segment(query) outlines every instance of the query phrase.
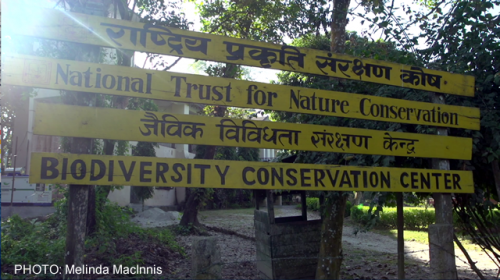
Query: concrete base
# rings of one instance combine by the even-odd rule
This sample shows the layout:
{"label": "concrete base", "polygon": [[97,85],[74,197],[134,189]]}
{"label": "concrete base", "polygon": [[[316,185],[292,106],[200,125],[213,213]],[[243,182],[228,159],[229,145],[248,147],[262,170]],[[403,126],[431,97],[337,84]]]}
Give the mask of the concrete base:
{"label": "concrete base", "polygon": [[429,250],[430,258],[430,265],[431,269],[434,273],[434,277],[437,279],[457,279],[457,272],[455,260],[453,233],[453,225],[443,224],[433,224],[429,226],[428,232],[430,252]]}
{"label": "concrete base", "polygon": [[215,237],[209,237],[207,238],[197,238],[193,241],[192,250],[191,260],[192,264],[192,270],[191,277],[194,279],[221,279],[221,253]]}

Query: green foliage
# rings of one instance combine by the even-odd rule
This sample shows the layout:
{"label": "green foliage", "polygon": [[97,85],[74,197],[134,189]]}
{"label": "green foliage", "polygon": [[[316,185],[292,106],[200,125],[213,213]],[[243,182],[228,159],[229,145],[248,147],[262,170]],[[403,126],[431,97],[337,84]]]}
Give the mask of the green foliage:
{"label": "green foliage", "polygon": [[[404,230],[427,230],[429,225],[435,223],[435,213],[433,208],[428,209],[416,208],[409,208],[405,207],[403,212],[404,222]],[[395,229],[397,228],[397,208],[385,207],[376,220],[376,226],[384,228]],[[367,224],[372,218],[369,212],[370,207],[368,206],[363,207],[353,206],[351,209],[351,214],[352,220],[362,224]],[[496,225],[500,224],[500,210],[491,211],[487,217],[483,222],[492,225]],[[454,213],[453,218],[453,222],[457,227],[461,222],[456,212]]]}
{"label": "green foliage", "polygon": [[307,197],[306,200],[306,205],[308,210],[315,211],[319,211],[320,207],[319,200],[319,198],[313,197]]}
{"label": "green foliage", "polygon": [[[58,210],[45,221],[25,220],[16,215],[12,216],[1,224],[1,261],[3,267],[12,267],[16,264],[53,264],[64,267],[65,238],[66,222],[64,206],[66,204],[62,203],[57,205]],[[97,211],[98,233],[86,239],[85,246],[86,254],[92,254],[92,257],[98,258],[104,265],[119,264],[126,266],[134,266],[144,263],[142,252],[138,251],[131,255],[119,255],[116,251],[117,243],[122,238],[129,238],[133,236],[142,240],[146,240],[162,246],[166,246],[185,255],[184,249],[176,243],[174,234],[168,228],[152,228],[144,229],[129,220],[133,212],[131,208],[124,208],[108,202],[101,211]],[[2,274],[2,279],[10,278],[13,274]],[[53,278],[53,275],[38,275],[43,278]]]}
{"label": "green foliage", "polygon": [[[44,222],[39,222],[34,219],[30,221],[21,219],[18,215],[14,215],[1,224],[1,258],[2,266],[12,266],[16,264],[55,264],[61,266],[64,264],[65,238],[61,236],[61,227],[58,220],[52,218]],[[47,275],[38,275],[44,277]],[[5,278],[3,274],[1,278]]]}

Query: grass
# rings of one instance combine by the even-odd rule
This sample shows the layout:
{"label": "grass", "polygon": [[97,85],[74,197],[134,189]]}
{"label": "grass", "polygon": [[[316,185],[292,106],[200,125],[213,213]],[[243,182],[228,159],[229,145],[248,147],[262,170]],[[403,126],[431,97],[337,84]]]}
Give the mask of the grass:
{"label": "grass", "polygon": [[203,216],[210,216],[214,217],[215,216],[225,216],[233,214],[234,215],[250,215],[253,217],[255,208],[251,207],[252,208],[232,209],[210,210],[202,211],[201,210],[199,214]]}
{"label": "grass", "polygon": [[[428,245],[428,232],[426,231],[404,230],[404,241],[412,241],[417,242]],[[475,244],[468,238],[462,236],[458,236],[459,239],[463,246],[468,250],[472,250],[481,251],[480,247]],[[378,234],[388,236],[397,241],[397,229],[373,229],[372,231]],[[455,249],[460,250],[456,244],[455,245]]]}

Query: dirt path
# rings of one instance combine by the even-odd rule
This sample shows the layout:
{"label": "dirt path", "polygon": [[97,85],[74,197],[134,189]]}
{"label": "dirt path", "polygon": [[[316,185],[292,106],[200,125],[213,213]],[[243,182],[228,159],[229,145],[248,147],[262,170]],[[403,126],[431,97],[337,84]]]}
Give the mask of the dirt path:
{"label": "dirt path", "polygon": [[[397,256],[397,241],[391,237],[370,232],[354,234],[354,228],[344,225],[343,234],[343,240],[345,256],[343,278],[356,278],[395,279],[397,274],[396,260]],[[226,229],[251,238],[255,235],[253,223],[253,209],[236,209],[238,210],[206,211],[200,213],[200,221],[205,224],[214,227]],[[405,244],[405,269],[407,278],[422,279],[429,279],[434,278],[430,272],[429,263],[429,246],[421,243],[408,241]],[[498,270],[492,261],[488,258],[484,252],[469,250],[469,254],[483,274],[490,279],[494,279]],[[477,275],[470,269],[465,257],[457,247],[455,253],[457,257],[456,262],[460,278],[476,279]],[[293,207],[288,206],[275,209],[276,216],[287,216],[300,215],[300,210]],[[308,213],[308,220],[320,218],[316,213]]]}

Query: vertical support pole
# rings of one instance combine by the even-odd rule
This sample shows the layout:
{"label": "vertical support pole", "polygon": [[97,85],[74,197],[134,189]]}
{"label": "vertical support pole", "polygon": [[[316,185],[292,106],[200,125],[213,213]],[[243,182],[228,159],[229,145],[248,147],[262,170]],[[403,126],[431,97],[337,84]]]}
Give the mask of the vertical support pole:
{"label": "vertical support pole", "polygon": [[405,279],[404,256],[404,218],[403,193],[399,192],[396,193],[397,209],[397,240],[398,262],[398,279]]}
{"label": "vertical support pole", "polygon": [[253,192],[255,200],[255,209],[258,210],[259,210],[260,206],[259,205],[260,201],[259,200],[259,194],[257,190],[253,190]]}
{"label": "vertical support pole", "polygon": [[10,216],[14,215],[13,214],[13,195],[15,188],[16,167],[17,159],[18,138],[16,135],[15,146],[14,157],[13,170],[14,170],[13,174],[11,190],[10,210]]}
{"label": "vertical support pole", "polygon": [[276,223],[275,222],[274,203],[273,195],[272,190],[268,190],[266,191],[267,197],[267,207],[269,219],[269,223],[272,224]]}
{"label": "vertical support pole", "polygon": [[[457,279],[458,276],[456,267],[454,250],[453,213],[451,194],[433,193],[435,211],[436,223],[429,226],[430,265],[436,279]],[[450,170],[450,165],[448,160],[444,159],[432,159],[432,168],[442,170]],[[445,104],[443,95],[435,92],[432,101],[437,104]],[[448,132],[447,128],[437,128],[437,135],[443,136],[447,136]]]}
{"label": "vertical support pole", "polygon": [[306,221],[307,221],[307,210],[306,197],[306,193],[307,192],[303,191],[301,193],[301,199],[302,219]]}
{"label": "vertical support pole", "polygon": [[[69,184],[68,196],[67,230],[66,234],[65,265],[79,267],[83,266],[84,250],[85,239],[87,231],[87,225],[89,209],[89,190],[94,186],[86,185]],[[107,11],[108,1],[99,0],[87,1],[73,1],[74,5],[71,8],[72,12],[76,12],[106,17]],[[76,92],[67,92],[63,97],[64,104],[83,106],[95,105],[96,93]],[[75,44],[74,46],[79,49],[75,58],[76,61],[93,62],[97,62],[100,54],[100,47],[81,44]],[[69,138],[69,152],[73,154],[91,154],[92,148],[92,139],[86,138]],[[67,274],[65,270],[63,275],[63,279],[83,279],[83,274]],[[80,167],[76,165],[76,173],[81,173]]]}

